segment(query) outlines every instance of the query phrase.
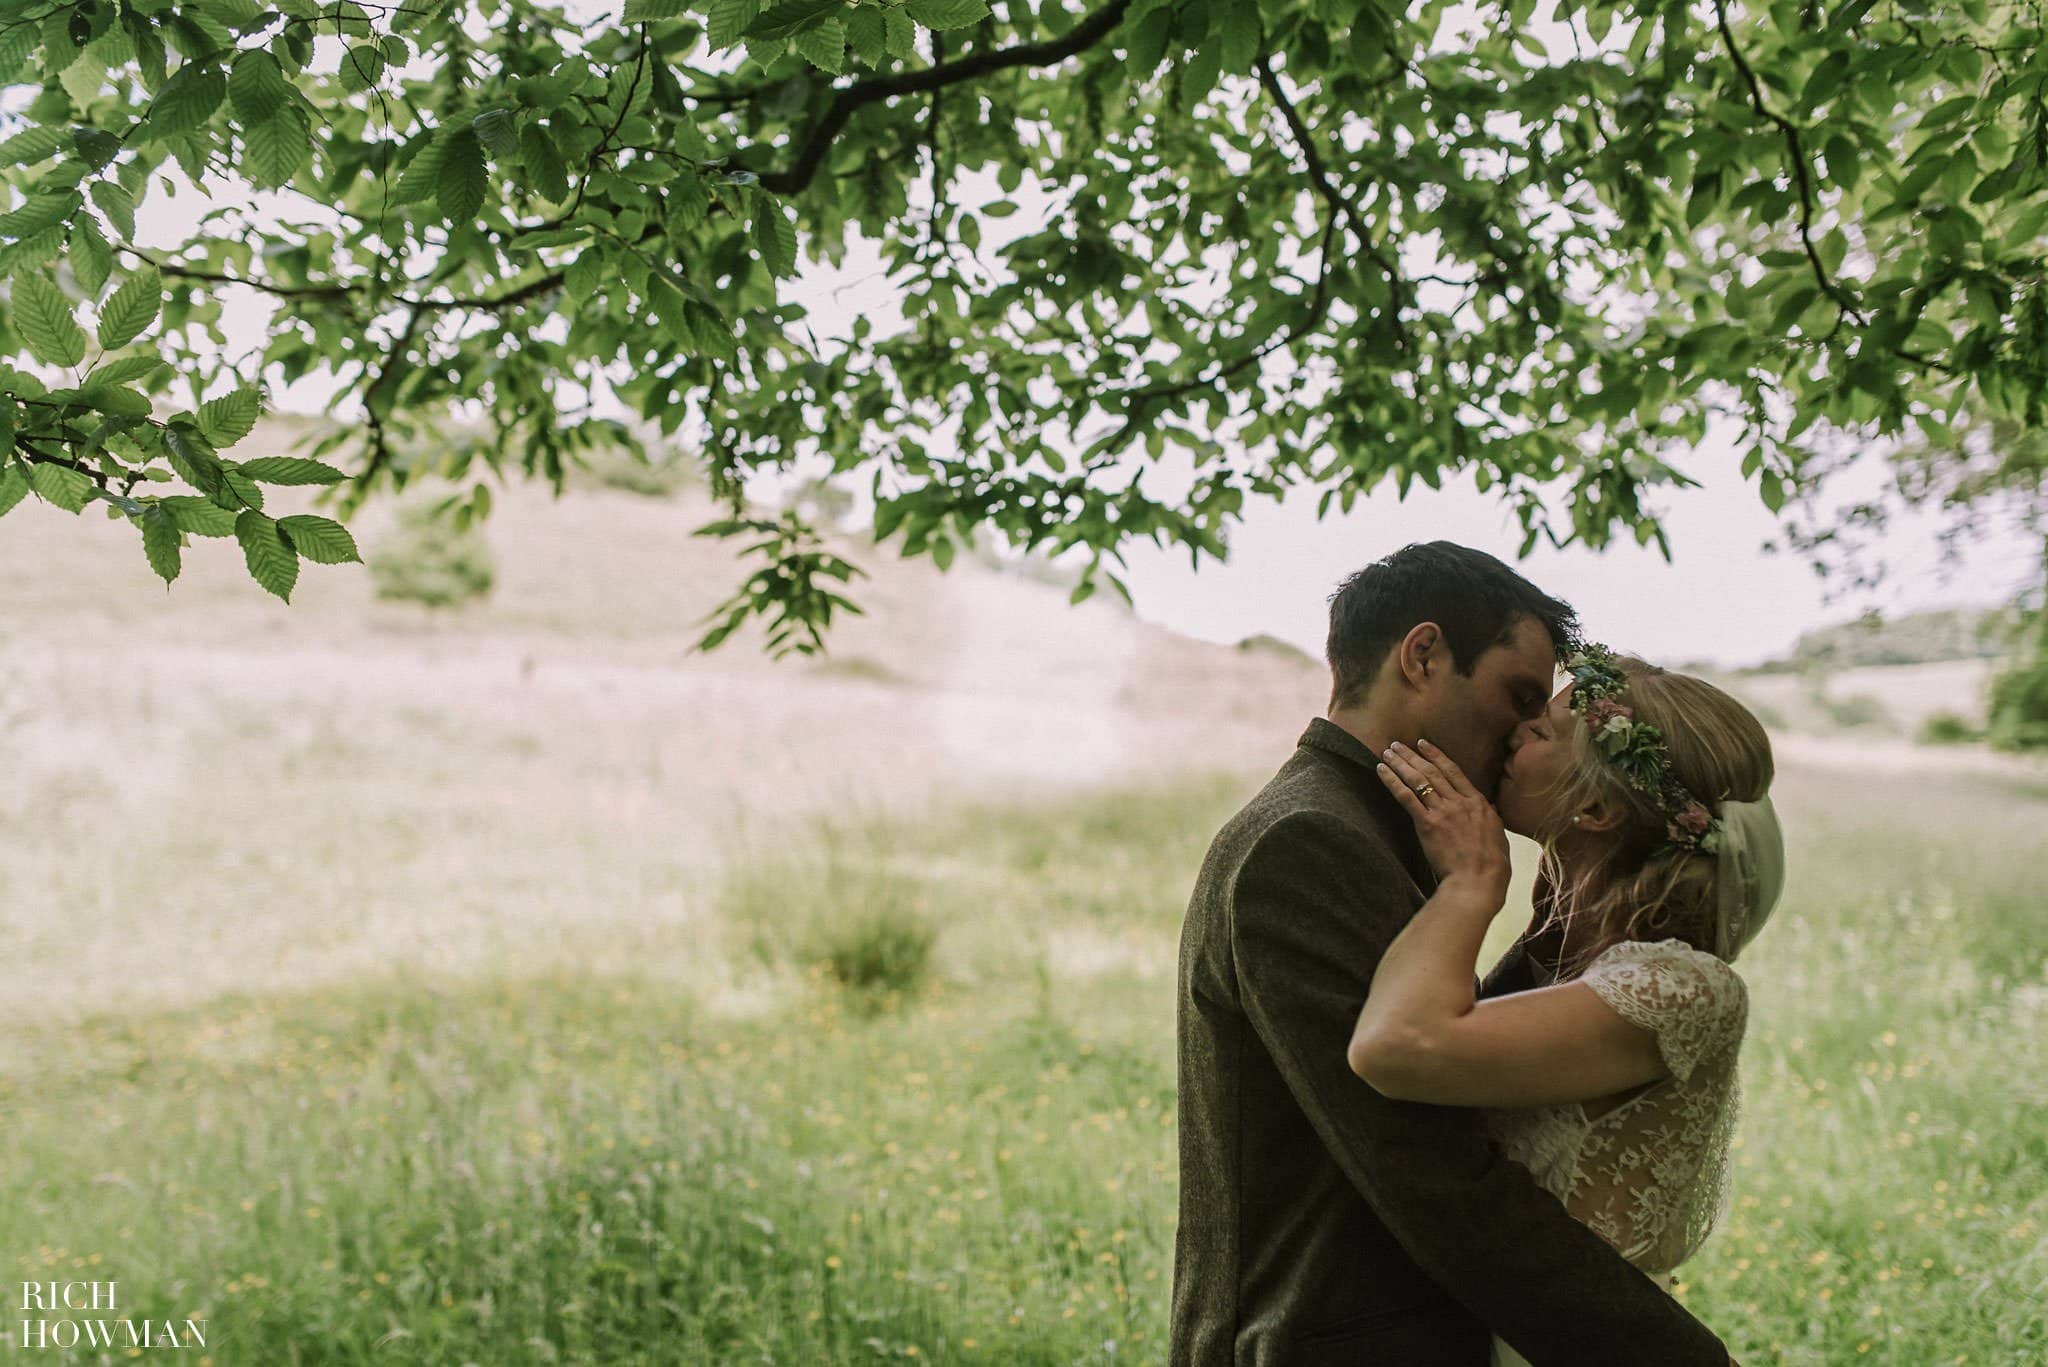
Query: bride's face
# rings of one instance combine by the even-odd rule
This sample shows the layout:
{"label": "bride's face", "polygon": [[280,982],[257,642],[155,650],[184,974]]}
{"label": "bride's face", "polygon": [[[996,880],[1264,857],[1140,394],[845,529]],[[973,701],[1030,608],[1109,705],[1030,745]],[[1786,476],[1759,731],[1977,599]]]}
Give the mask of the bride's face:
{"label": "bride's face", "polygon": [[1554,830],[1563,822],[1550,810],[1555,800],[1554,788],[1570,762],[1569,729],[1580,722],[1569,706],[1572,685],[1568,683],[1551,700],[1543,713],[1519,726],[1509,739],[1510,754],[1495,801],[1506,829],[1537,839],[1545,829]]}

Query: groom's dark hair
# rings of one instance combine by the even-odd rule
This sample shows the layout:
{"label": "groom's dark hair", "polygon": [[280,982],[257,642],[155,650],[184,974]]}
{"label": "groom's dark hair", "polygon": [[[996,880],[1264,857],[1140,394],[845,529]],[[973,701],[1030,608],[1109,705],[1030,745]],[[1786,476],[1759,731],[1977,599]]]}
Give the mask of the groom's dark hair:
{"label": "groom's dark hair", "polygon": [[1353,705],[1363,699],[1389,652],[1415,625],[1429,620],[1441,626],[1456,669],[1469,677],[1486,648],[1509,641],[1520,619],[1533,616],[1549,631],[1560,663],[1581,645],[1576,611],[1569,605],[1544,593],[1500,560],[1483,552],[1446,541],[1410,544],[1347,577],[1331,597],[1327,658],[1332,674],[1332,708]]}

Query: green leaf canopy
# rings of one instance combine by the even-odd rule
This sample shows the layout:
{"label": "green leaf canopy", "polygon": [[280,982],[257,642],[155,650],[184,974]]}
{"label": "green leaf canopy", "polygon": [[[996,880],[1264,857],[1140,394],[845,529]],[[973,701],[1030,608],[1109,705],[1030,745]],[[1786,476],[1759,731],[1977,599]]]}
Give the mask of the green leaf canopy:
{"label": "green leaf canopy", "polygon": [[[746,476],[804,459],[871,486],[878,534],[942,562],[978,526],[1030,547],[1090,553],[1089,578],[1134,537],[1219,556],[1248,499],[1310,487],[1329,505],[1466,472],[1517,512],[1525,542],[1663,541],[1659,498],[1704,476],[1691,453],[1714,417],[1737,425],[1757,493],[1775,509],[1807,489],[1824,438],[1936,437],[1966,413],[2037,428],[2048,389],[2048,69],[2036,11],[2011,5],[1556,3],[1361,5],[1345,0],[704,0],[636,0],[593,21],[539,0],[378,6],[294,0],[25,1],[0,18],[0,76],[20,112],[0,127],[1,489],[71,499],[81,478],[137,520],[152,566],[173,569],[161,506],[188,532],[201,505],[232,513],[253,574],[280,596],[329,534],[299,536],[257,513],[260,480],[218,453],[248,436],[263,390],[317,376],[348,421],[302,458],[333,458],[341,515],[422,468],[434,426],[457,408],[485,413],[493,438],[435,456],[458,479],[476,462],[557,481],[575,450],[653,430],[700,445],[759,566],[712,634],[761,615],[777,648],[814,649],[855,574],[800,519],[758,520],[737,506]],[[902,326],[865,316],[821,338],[799,271],[872,252],[898,291]],[[277,192],[276,213],[211,213],[174,249],[145,247],[137,227],[173,181]],[[228,374],[207,341],[233,289],[275,297],[279,320],[261,353]],[[75,391],[91,353],[77,304],[91,302],[100,349],[149,348],[162,368]]]}

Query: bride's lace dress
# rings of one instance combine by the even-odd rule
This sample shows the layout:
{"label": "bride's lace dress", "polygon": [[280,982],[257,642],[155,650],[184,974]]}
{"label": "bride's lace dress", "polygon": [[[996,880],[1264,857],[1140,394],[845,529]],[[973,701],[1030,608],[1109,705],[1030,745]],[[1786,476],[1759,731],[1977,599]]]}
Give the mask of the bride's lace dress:
{"label": "bride's lace dress", "polygon": [[[1507,1156],[1525,1167],[1573,1213],[1646,1273],[1666,1274],[1692,1255],[1727,1209],[1729,1153],[1740,1096],[1735,1064],[1747,1017],[1747,993],[1741,977],[1724,961],[1674,940],[1618,943],[1601,954],[1579,978],[1625,1019],[1653,1033],[1671,1075],[1628,1096],[1609,1110],[1572,1104],[1488,1112],[1487,1126]],[[1496,1344],[1497,1361],[1514,1365],[1522,1360],[1504,1344]]]}

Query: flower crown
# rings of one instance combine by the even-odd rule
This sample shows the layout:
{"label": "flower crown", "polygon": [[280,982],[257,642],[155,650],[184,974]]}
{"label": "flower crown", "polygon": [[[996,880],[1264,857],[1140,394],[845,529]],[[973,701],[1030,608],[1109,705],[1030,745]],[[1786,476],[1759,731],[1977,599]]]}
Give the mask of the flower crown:
{"label": "flower crown", "polygon": [[1631,787],[1651,798],[1665,818],[1669,845],[1679,849],[1713,852],[1718,848],[1722,823],[1672,772],[1669,752],[1661,731],[1651,723],[1635,720],[1632,707],[1617,700],[1629,682],[1614,653],[1603,645],[1589,643],[1563,665],[1575,682],[1569,707],[1583,718],[1595,748],[1611,762]]}

